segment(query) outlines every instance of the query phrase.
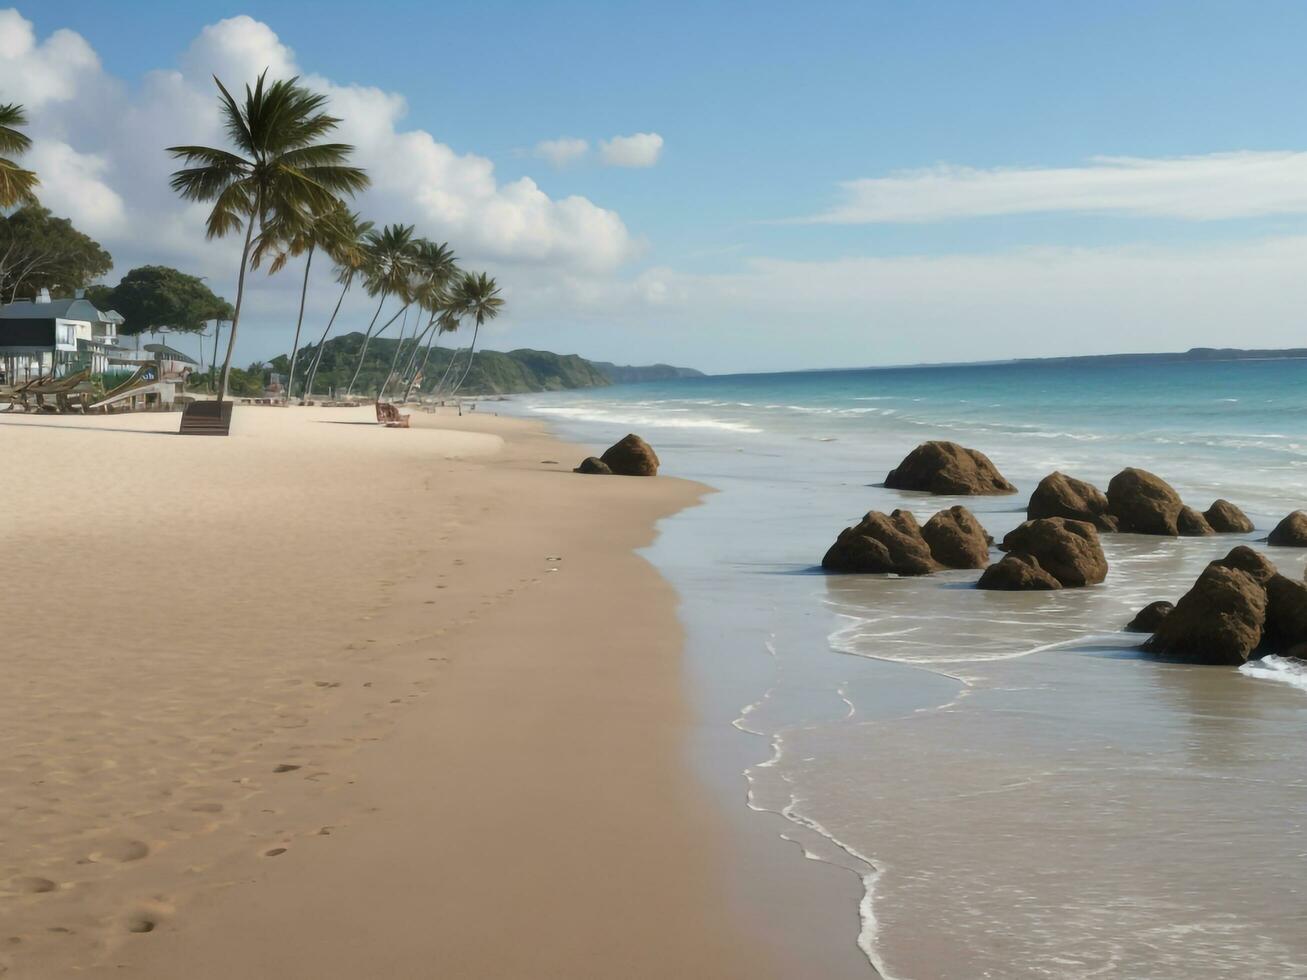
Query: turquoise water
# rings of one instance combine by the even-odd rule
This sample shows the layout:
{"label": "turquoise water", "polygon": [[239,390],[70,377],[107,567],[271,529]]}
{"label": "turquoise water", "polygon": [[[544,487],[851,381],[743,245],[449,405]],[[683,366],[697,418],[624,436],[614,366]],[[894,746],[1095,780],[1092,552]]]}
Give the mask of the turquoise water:
{"label": "turquoise water", "polygon": [[[857,935],[865,973],[902,978],[1307,977],[1307,673],[1293,662],[1272,660],[1242,670],[1165,665],[1141,656],[1119,628],[1146,601],[1180,596],[1206,563],[1243,541],[1264,549],[1286,574],[1302,577],[1305,553],[1255,543],[1288,511],[1307,506],[1307,361],[1153,364],[1029,364],[740,376],[521,397],[512,409],[549,420],[567,437],[600,447],[634,430],[656,445],[666,473],[700,480],[720,491],[667,523],[649,555],[682,593],[691,687],[704,720],[695,752],[727,801],[864,885]],[[869,509],[911,508],[920,520],[953,503],[966,503],[996,537],[1019,523],[1030,489],[1053,468],[1104,485],[1126,464],[1166,477],[1199,510],[1223,496],[1247,510],[1259,529],[1251,535],[1177,540],[1113,534],[1103,538],[1111,570],[1102,586],[1056,593],[1002,594],[974,590],[975,572],[950,572],[922,579],[823,575],[813,569],[838,531]],[[1021,491],[1010,497],[955,499],[889,491],[877,485],[909,449],[932,437],[952,439],[985,451]]]}

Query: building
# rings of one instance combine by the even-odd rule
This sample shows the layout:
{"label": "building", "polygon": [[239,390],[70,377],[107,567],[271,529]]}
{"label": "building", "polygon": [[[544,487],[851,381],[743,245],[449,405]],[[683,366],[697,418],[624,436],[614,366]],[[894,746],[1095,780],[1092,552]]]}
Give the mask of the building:
{"label": "building", "polygon": [[118,328],[124,319],[114,311],[102,312],[81,295],[71,299],[52,299],[45,289],[33,300],[16,301],[0,308],[0,373],[5,383],[15,383],[45,374],[60,376],[85,369],[101,374],[115,364],[123,365],[132,362],[131,352],[118,346]]}

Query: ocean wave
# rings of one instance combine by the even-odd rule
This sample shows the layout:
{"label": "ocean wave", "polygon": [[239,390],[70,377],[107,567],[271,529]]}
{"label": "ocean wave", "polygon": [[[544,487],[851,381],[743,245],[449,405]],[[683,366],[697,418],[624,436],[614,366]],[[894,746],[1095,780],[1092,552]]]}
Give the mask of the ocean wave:
{"label": "ocean wave", "polygon": [[[763,429],[741,422],[714,418],[674,417],[650,413],[640,414],[617,411],[594,407],[576,407],[532,405],[528,409],[534,413],[580,421],[660,428],[706,429],[753,434],[762,433]],[[686,410],[668,409],[669,412]]]}
{"label": "ocean wave", "polygon": [[1238,668],[1241,673],[1254,678],[1272,680],[1288,684],[1307,692],[1307,661],[1270,655],[1259,661],[1246,663]]}

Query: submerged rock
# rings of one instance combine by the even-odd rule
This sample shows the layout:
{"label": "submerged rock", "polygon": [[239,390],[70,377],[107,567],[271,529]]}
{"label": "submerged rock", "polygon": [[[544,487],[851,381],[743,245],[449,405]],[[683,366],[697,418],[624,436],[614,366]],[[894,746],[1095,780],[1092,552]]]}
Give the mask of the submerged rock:
{"label": "submerged rock", "polygon": [[1285,517],[1270,534],[1267,540],[1269,544],[1281,546],[1298,547],[1307,547],[1307,511],[1297,510]]}
{"label": "submerged rock", "polygon": [[919,445],[885,478],[885,486],[892,489],[922,491],[939,495],[988,495],[1014,493],[1017,489],[1004,478],[991,461],[984,454],[949,441],[931,441]]}
{"label": "submerged rock", "polygon": [[1145,650],[1193,663],[1220,665],[1236,665],[1244,663],[1260,643],[1266,618],[1267,597],[1264,589],[1252,576],[1241,570],[1214,563],[1206,568],[1192,587],[1161,622],[1154,634],[1144,645]]}
{"label": "submerged rock", "polygon": [[1228,500],[1218,498],[1203,515],[1211,528],[1218,533],[1248,533],[1254,531],[1254,525],[1242,510]]}
{"label": "submerged rock", "polygon": [[1215,533],[1213,529],[1202,514],[1187,505],[1182,507],[1177,517],[1177,529],[1180,536],[1194,537],[1201,536],[1209,536]]}
{"label": "submerged rock", "polygon": [[901,575],[924,575],[938,570],[942,567],[934,558],[918,524],[910,512],[896,509],[890,516],[880,512],[869,512],[857,526],[844,529],[822,560],[822,567],[828,571],[862,573],[893,573]]}
{"label": "submerged rock", "polygon": [[1095,528],[1091,523],[1056,517],[1026,521],[1003,538],[1002,549],[1011,553],[1036,558],[1039,567],[1054,577],[1065,587],[1081,587],[1102,582],[1107,575],[1108,565]]}
{"label": "submerged rock", "polygon": [[613,474],[628,476],[656,476],[660,462],[652,447],[636,434],[629,434],[604,452],[600,461],[607,465]]}
{"label": "submerged rock", "polygon": [[585,474],[593,474],[612,475],[612,471],[610,467],[600,459],[596,457],[587,457],[575,468],[573,472]]}
{"label": "submerged rock", "polygon": [[1167,483],[1152,473],[1136,468],[1126,468],[1110,480],[1107,492],[1109,512],[1117,520],[1118,528],[1122,532],[1174,536],[1179,534],[1178,520],[1184,505],[1176,491]]}
{"label": "submerged rock", "polygon": [[1011,553],[1006,555],[998,562],[986,568],[977,583],[977,588],[987,590],[1019,591],[1030,590],[1057,590],[1062,588],[1062,582],[1041,567],[1037,559],[1027,554]]}
{"label": "submerged rock", "polygon": [[939,512],[928,520],[921,532],[934,559],[944,566],[957,569],[984,568],[988,563],[991,538],[971,511],[959,505]]}
{"label": "submerged rock", "polygon": [[1150,603],[1138,612],[1132,620],[1126,625],[1125,630],[1129,632],[1146,633],[1155,633],[1161,623],[1175,608],[1171,602],[1158,600]]}
{"label": "submerged rock", "polygon": [[1112,531],[1117,529],[1117,520],[1108,511],[1108,500],[1105,494],[1092,484],[1056,471],[1042,479],[1030,498],[1027,508],[1027,518],[1032,519],[1060,517],[1092,523],[1099,530]]}

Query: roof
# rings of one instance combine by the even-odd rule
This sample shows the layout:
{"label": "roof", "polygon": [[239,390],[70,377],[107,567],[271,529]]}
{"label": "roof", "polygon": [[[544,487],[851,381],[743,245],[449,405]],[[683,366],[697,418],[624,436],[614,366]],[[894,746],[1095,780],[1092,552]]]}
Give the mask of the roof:
{"label": "roof", "polygon": [[185,354],[164,344],[146,344],[142,349],[148,352],[160,355],[170,360],[179,361],[184,363],[197,364],[196,361]]}
{"label": "roof", "polygon": [[57,318],[95,322],[108,322],[105,317],[90,301],[83,298],[53,300],[49,302],[36,302],[28,300],[13,302],[0,307],[0,319],[53,319]]}

